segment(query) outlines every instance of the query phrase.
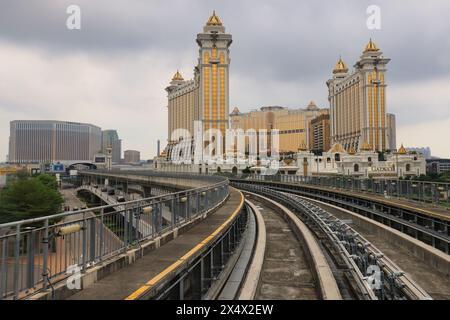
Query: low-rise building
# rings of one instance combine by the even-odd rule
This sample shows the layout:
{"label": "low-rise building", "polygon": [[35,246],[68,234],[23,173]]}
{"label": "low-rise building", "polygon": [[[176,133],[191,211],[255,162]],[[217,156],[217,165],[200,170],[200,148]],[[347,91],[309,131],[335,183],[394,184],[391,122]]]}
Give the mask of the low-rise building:
{"label": "low-rise building", "polygon": [[331,149],[330,141],[331,143],[330,130],[330,117],[328,113],[325,113],[311,120],[309,127],[309,132],[310,132],[309,136],[310,140],[309,145],[311,150],[315,152],[322,152]]}
{"label": "low-rise building", "polygon": [[127,164],[135,164],[140,163],[140,152],[136,150],[128,150],[124,151],[124,162]]}
{"label": "low-rise building", "polygon": [[427,172],[431,173],[440,174],[447,172],[450,172],[450,159],[428,159],[427,162]]}
{"label": "low-rise building", "polygon": [[325,176],[342,175],[366,178],[385,178],[400,177],[419,176],[426,173],[426,163],[425,158],[422,154],[409,153],[403,146],[396,152],[383,155],[386,158],[380,161],[378,152],[373,151],[367,143],[365,142],[358,153],[352,148],[345,150],[341,144],[335,143],[329,151],[324,153],[320,156],[315,155],[303,146],[297,154],[297,165],[299,168],[297,174],[305,176]]}
{"label": "low-rise building", "polygon": [[345,150],[341,144],[335,143],[330,150],[319,156],[308,150],[304,144],[300,147],[296,157],[296,164],[287,163],[280,167],[279,174],[295,174],[303,176],[337,176],[341,175],[364,178],[373,178],[377,179],[418,176],[425,174],[426,170],[426,163],[425,158],[422,154],[410,153],[402,146],[397,152],[383,155],[386,158],[380,161],[378,152],[373,151],[367,143],[362,146],[360,152],[357,152],[352,148]]}

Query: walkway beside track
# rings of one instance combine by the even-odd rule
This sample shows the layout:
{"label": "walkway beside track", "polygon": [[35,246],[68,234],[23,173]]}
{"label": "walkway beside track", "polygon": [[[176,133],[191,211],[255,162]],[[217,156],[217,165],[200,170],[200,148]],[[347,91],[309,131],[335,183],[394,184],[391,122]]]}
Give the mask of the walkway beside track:
{"label": "walkway beside track", "polygon": [[243,195],[235,189],[230,187],[230,196],[225,203],[207,218],[196,225],[181,235],[165,244],[127,267],[116,271],[90,286],[71,296],[69,300],[120,300],[128,298],[137,298],[139,294],[147,285],[152,280],[163,278],[176,270],[177,262],[200,254],[205,247],[200,245],[207,237],[211,239],[218,234],[215,232],[230,222],[229,220],[234,214],[242,209],[244,201]]}

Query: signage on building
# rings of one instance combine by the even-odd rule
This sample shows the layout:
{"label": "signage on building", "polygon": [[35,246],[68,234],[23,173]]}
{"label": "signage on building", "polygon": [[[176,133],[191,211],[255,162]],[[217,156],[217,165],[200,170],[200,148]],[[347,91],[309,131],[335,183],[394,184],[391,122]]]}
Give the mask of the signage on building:
{"label": "signage on building", "polygon": [[95,157],[94,162],[97,163],[105,163],[106,161],[106,157],[104,156],[98,156],[100,157]]}
{"label": "signage on building", "polygon": [[385,173],[385,172],[390,173],[394,173],[395,171],[395,169],[391,167],[372,167],[371,166],[370,171],[374,172]]}
{"label": "signage on building", "polygon": [[58,164],[52,164],[51,167],[51,172],[65,172],[65,168],[64,164],[56,163]]}

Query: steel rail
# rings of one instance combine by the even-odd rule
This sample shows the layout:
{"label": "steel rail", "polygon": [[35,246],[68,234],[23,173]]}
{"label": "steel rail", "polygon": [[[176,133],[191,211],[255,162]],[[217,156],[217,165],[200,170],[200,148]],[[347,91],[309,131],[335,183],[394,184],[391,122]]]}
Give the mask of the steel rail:
{"label": "steel rail", "polygon": [[[379,205],[375,199],[373,205],[367,206],[361,205],[358,198],[348,194],[348,201],[342,198],[334,198],[328,195],[324,194],[301,190],[296,187],[303,187],[303,186],[280,184],[276,182],[262,182],[270,189],[302,195],[311,198],[344,207],[351,207],[357,213],[370,218],[376,221],[381,222],[377,219],[380,219],[389,226],[397,224],[402,229],[397,229],[445,253],[450,253],[450,236],[448,234],[450,227],[449,222],[443,222],[439,225],[438,222],[433,220],[437,227],[439,226],[439,230],[434,230],[433,225],[429,226],[428,224],[422,225],[417,222],[427,219],[426,217],[421,217],[421,213],[416,213],[385,204],[382,205],[381,209],[376,209]],[[254,184],[259,185],[258,181],[247,181],[231,180],[239,183]],[[383,211],[383,209],[389,209],[390,207],[394,212],[392,213]],[[362,199],[363,203],[370,201],[366,199]],[[332,189],[325,192],[333,193]]]}
{"label": "steel rail", "polygon": [[[324,210],[297,196],[287,193],[283,193],[279,191],[252,185],[235,183],[236,186],[244,190],[252,190],[276,199],[290,205],[303,213],[305,218],[320,228],[323,233],[328,237],[348,266],[349,271],[353,274],[357,286],[363,294],[366,299],[376,300],[381,298],[402,299],[431,299],[431,297],[421,288],[394,263],[386,257],[368,241],[350,227]],[[357,263],[362,258],[355,253],[363,254],[373,260],[372,263],[380,267],[386,279],[382,279],[382,287],[374,290],[374,286],[369,283],[375,279],[362,270]],[[347,239],[342,238],[342,234],[347,235]],[[340,234],[337,230],[343,230],[344,232]],[[387,295],[386,290],[390,290]]]}

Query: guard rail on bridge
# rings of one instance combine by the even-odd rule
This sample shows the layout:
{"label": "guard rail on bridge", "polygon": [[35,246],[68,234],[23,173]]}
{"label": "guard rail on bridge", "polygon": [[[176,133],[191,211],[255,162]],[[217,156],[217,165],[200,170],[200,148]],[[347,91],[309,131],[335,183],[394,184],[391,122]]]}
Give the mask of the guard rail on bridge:
{"label": "guard rail on bridge", "polygon": [[316,186],[328,187],[351,191],[372,193],[390,197],[398,197],[421,202],[431,203],[444,206],[450,210],[450,183],[430,182],[411,180],[389,179],[368,179],[348,177],[324,177],[289,175],[251,175],[247,177],[254,180],[265,181],[301,183]]}
{"label": "guard rail on bridge", "polygon": [[157,185],[163,186],[170,188],[174,191],[191,188],[199,187],[204,185],[222,181],[227,178],[219,176],[182,173],[164,173],[152,171],[137,171],[115,170],[108,171],[104,170],[86,170],[79,172],[79,176],[82,177],[83,183],[92,182],[99,184],[104,180],[108,179],[108,182],[125,185],[129,183],[154,186]]}
{"label": "guard rail on bridge", "polygon": [[[88,267],[92,266],[103,260],[124,252],[143,241],[152,239],[201,215],[222,203],[228,196],[228,179],[200,177],[206,181],[205,186],[164,195],[81,210],[3,224],[0,225],[0,299],[19,299],[39,290],[44,289],[76,272],[84,273]],[[171,216],[170,220],[164,218],[162,214]],[[190,176],[193,180],[199,176]]]}

